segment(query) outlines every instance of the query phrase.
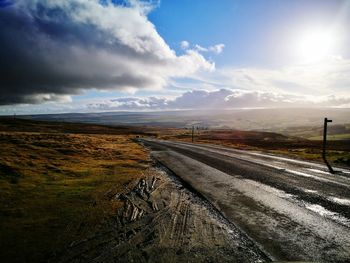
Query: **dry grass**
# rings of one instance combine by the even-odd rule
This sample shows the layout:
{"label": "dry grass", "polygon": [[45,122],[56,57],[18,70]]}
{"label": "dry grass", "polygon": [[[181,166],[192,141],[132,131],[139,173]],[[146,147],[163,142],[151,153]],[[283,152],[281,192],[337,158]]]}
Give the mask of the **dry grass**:
{"label": "dry grass", "polygon": [[118,202],[110,202],[110,198],[117,192],[123,192],[135,179],[140,178],[149,165],[149,157],[147,152],[140,146],[132,141],[132,137],[128,135],[114,135],[92,134],[66,133],[54,131],[44,133],[40,131],[40,124],[36,124],[38,132],[20,132],[8,131],[2,126],[0,130],[0,144],[1,149],[0,160],[0,232],[0,249],[2,262],[40,262],[45,260],[51,255],[52,251],[60,250],[78,237],[82,238],[91,229],[97,228],[104,218],[113,215],[118,207]]}

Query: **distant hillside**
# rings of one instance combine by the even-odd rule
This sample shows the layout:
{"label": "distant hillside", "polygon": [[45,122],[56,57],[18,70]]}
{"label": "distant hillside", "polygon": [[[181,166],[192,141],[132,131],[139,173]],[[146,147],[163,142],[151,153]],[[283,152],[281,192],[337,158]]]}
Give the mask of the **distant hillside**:
{"label": "distant hillside", "polygon": [[[303,126],[297,127],[281,128],[282,132],[273,132],[265,130],[256,131],[248,130],[207,128],[198,125],[194,131],[194,139],[196,143],[212,143],[244,149],[254,149],[268,151],[279,154],[284,154],[299,158],[304,158],[312,160],[320,161],[322,145],[321,137],[322,131],[322,126]],[[58,119],[55,121],[43,121],[24,119],[17,119],[6,117],[0,117],[0,133],[11,134],[11,132],[48,133],[73,134],[83,134],[118,135],[148,136],[157,137],[163,139],[178,140],[191,142],[192,136],[192,127],[176,128],[142,126],[120,126],[116,125],[112,126],[96,124],[63,122]],[[350,140],[346,138],[350,125],[330,125],[328,136],[329,140],[327,147],[328,149],[328,157],[335,163],[350,166]]]}
{"label": "distant hillside", "polygon": [[[323,125],[316,125],[314,126],[308,126],[290,127],[283,129],[280,130],[281,133],[291,136],[293,136],[305,138],[312,140],[322,140],[323,138]],[[327,132],[327,136],[328,140],[350,140],[350,124],[337,124],[333,125],[331,123],[328,127]]]}
{"label": "distant hillside", "polygon": [[51,133],[61,133],[84,134],[93,134],[126,135],[130,135],[135,134],[147,136],[154,136],[155,134],[149,131],[138,127],[118,126],[112,126],[91,124],[85,123],[87,124],[56,121],[46,121],[23,119],[16,119],[5,117],[0,117],[0,131],[13,132],[28,132]]}
{"label": "distant hillside", "polygon": [[[22,118],[37,120],[62,121],[99,124],[116,125],[150,126],[171,127],[180,128],[194,126],[213,128],[231,128],[241,130],[251,130],[270,131],[288,133],[287,128],[294,127],[312,127],[317,126],[319,129],[323,124],[323,118],[326,117],[333,119],[333,123],[329,126],[350,124],[350,109],[340,109],[336,108],[326,109],[258,109],[236,110],[213,110],[209,111],[197,110],[158,112],[115,112],[93,113],[77,113],[61,114],[39,115],[33,115],[19,116]],[[312,136],[316,133],[311,133]]]}

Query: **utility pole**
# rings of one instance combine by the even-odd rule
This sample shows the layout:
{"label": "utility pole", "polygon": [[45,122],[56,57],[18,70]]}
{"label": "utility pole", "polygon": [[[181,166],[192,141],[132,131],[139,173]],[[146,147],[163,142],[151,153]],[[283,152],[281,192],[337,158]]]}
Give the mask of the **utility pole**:
{"label": "utility pole", "polygon": [[333,121],[326,118],[324,120],[323,140],[323,145],[322,154],[322,158],[327,166],[329,170],[329,172],[333,174],[335,173],[333,169],[329,163],[326,158],[326,150],[327,134],[327,125],[330,121],[331,122]]}
{"label": "utility pole", "polygon": [[192,144],[194,141],[194,126],[192,126]]}

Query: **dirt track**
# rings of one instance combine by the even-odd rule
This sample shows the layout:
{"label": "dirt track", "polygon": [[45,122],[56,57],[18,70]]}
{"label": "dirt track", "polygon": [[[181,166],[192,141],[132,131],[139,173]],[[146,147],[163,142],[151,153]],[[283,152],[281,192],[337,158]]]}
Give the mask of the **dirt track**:
{"label": "dirt track", "polygon": [[113,219],[107,222],[88,239],[77,241],[64,251],[58,254],[52,261],[57,262],[258,262],[269,261],[268,257],[244,234],[219,214],[214,207],[196,194],[185,188],[183,184],[168,171],[153,169],[150,175],[146,176],[139,182],[126,194],[113,197],[124,201],[124,206]]}

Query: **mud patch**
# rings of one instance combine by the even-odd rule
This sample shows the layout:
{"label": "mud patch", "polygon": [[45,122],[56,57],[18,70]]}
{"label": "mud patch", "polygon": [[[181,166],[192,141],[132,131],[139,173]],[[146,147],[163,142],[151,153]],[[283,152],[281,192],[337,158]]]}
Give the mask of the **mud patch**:
{"label": "mud patch", "polygon": [[198,262],[262,262],[270,260],[257,248],[256,245],[218,213],[211,205],[186,188],[178,179],[167,171],[158,167],[151,170],[149,174],[135,183],[134,187],[124,194],[117,194],[111,198],[111,202],[122,202],[123,206],[117,210],[115,217],[108,221],[91,237],[74,243],[63,253],[52,261],[57,262]]}

